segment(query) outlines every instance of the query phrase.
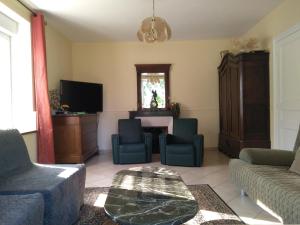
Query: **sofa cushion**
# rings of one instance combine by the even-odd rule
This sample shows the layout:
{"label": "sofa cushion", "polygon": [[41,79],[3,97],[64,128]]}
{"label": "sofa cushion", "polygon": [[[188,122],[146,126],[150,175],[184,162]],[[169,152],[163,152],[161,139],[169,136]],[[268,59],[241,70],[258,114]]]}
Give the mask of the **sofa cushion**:
{"label": "sofa cushion", "polygon": [[143,141],[143,133],[140,119],[119,119],[118,124],[118,128],[120,139],[120,143],[123,144],[127,144],[142,143]]}
{"label": "sofa cushion", "polygon": [[251,164],[262,165],[267,165],[286,166],[290,166],[292,163],[294,159],[294,152],[281,150],[257,148],[245,148],[240,152],[239,157],[240,159]]}
{"label": "sofa cushion", "polygon": [[6,225],[43,225],[44,211],[44,203],[43,196],[37,192],[36,194],[20,195],[0,195],[0,225]]}
{"label": "sofa cushion", "polygon": [[11,176],[16,173],[23,171],[31,167],[32,165],[31,161],[30,161],[26,146],[22,137],[18,131],[16,130],[0,130],[0,163],[1,167],[0,172],[0,179],[3,178]]}
{"label": "sofa cushion", "polygon": [[172,143],[177,144],[188,144],[193,143],[194,134],[195,136],[197,133],[198,127],[198,123],[197,119],[193,118],[185,118],[183,119],[174,119],[173,122],[173,130]]}

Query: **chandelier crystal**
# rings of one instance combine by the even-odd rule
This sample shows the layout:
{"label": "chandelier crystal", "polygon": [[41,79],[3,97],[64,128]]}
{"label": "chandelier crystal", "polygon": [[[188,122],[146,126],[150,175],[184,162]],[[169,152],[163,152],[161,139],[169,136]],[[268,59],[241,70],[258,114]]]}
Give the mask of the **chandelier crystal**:
{"label": "chandelier crystal", "polygon": [[143,20],[140,28],[137,33],[137,36],[140,41],[149,43],[158,42],[162,42],[170,39],[171,35],[171,30],[169,26],[165,20],[163,18],[155,16],[155,11],[154,0],[153,1],[153,15],[152,17],[148,17]]}

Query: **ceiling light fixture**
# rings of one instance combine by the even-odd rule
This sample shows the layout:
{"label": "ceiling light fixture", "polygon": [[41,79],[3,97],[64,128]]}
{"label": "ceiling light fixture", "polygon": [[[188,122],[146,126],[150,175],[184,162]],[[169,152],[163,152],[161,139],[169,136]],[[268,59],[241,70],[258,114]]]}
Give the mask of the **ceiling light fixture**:
{"label": "ceiling light fixture", "polygon": [[169,26],[165,20],[163,18],[155,16],[155,9],[154,0],[153,1],[153,13],[152,17],[148,17],[143,20],[140,28],[137,33],[137,36],[140,41],[150,43],[158,42],[162,42],[170,39],[171,35],[171,30]]}

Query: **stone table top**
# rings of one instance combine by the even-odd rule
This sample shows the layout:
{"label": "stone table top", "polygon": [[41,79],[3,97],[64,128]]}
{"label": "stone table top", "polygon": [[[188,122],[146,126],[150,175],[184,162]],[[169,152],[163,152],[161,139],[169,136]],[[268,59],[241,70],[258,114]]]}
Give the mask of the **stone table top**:
{"label": "stone table top", "polygon": [[195,216],[198,210],[198,205],[195,199],[179,175],[174,171],[165,168],[153,167],[136,167],[126,170],[121,170],[115,175],[106,200],[104,207],[106,213],[113,221],[126,225],[156,225],[181,224],[189,220]]}

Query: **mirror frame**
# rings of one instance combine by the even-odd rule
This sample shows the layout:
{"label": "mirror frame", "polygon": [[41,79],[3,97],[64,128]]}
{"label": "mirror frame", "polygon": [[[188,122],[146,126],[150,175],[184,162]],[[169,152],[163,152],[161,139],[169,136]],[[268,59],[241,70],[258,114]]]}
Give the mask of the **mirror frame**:
{"label": "mirror frame", "polygon": [[142,108],[141,87],[141,74],[144,73],[164,73],[165,75],[165,93],[166,107],[157,109],[156,111],[164,111],[168,110],[170,94],[169,80],[169,76],[171,64],[135,64],[137,75],[137,110],[140,111],[152,111],[149,109],[144,109]]}

